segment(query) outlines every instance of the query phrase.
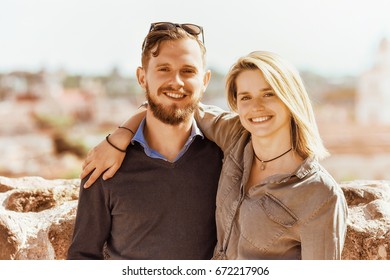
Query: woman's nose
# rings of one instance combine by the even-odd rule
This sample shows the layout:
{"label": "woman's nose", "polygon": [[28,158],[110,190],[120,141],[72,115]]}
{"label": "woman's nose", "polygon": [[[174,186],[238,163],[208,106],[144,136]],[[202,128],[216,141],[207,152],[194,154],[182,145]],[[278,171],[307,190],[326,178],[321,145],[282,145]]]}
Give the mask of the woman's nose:
{"label": "woman's nose", "polygon": [[255,111],[260,111],[265,109],[264,102],[261,98],[255,98],[253,99],[252,110]]}

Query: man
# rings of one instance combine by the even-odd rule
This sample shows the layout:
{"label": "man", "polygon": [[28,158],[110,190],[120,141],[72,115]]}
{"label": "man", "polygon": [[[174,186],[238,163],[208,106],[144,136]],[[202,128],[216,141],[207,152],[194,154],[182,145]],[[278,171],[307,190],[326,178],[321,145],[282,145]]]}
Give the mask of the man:
{"label": "man", "polygon": [[[108,256],[113,259],[211,259],[216,242],[215,217],[215,203],[217,186],[222,162],[222,153],[218,147],[202,135],[194,120],[194,112],[206,89],[210,78],[210,72],[205,70],[205,49],[198,36],[203,34],[203,29],[195,24],[153,23],[144,41],[142,49],[142,66],[137,69],[137,80],[145,92],[149,104],[145,117],[132,140],[132,144],[125,150],[110,141],[109,136],[105,140],[117,149],[126,153],[123,163],[115,175],[109,181],[99,177],[90,189],[81,188],[73,239],[68,252],[68,259],[104,259],[103,248],[106,244]],[[84,178],[82,185],[88,180]]]}

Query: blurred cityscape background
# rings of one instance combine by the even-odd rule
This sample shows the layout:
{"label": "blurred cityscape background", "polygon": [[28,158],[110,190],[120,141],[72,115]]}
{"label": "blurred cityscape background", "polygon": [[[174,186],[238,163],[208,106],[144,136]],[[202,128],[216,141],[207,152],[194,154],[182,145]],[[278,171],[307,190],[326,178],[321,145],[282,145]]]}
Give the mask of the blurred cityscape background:
{"label": "blurred cityscape background", "polygon": [[190,5],[180,0],[147,0],[141,1],[110,0],[1,0],[0,5],[0,176],[41,176],[47,178],[74,178],[79,176],[83,160],[88,150],[103,140],[105,136],[126,119],[145,98],[133,74],[140,61],[140,47],[151,22],[165,21],[197,23],[203,26],[208,56],[208,64],[213,74],[203,102],[227,108],[224,93],[224,78],[229,66],[239,57],[255,50],[266,50],[278,53],[293,63],[299,69],[313,102],[321,134],[331,156],[322,163],[338,181],[361,179],[390,179],[390,19],[389,14],[390,4],[389,0],[274,0],[225,0],[222,7],[221,1],[197,0]]}
{"label": "blurred cityscape background", "polygon": [[[82,162],[88,150],[102,140],[108,133],[125,120],[144,101],[144,95],[134,78],[122,75],[115,67],[107,76],[72,75],[63,70],[53,72],[43,69],[37,72],[16,71],[0,74],[0,175],[13,177],[29,175],[38,175],[47,178],[73,178],[79,176]],[[338,181],[357,179],[390,179],[390,40],[384,37],[379,43],[372,59],[372,65],[359,76],[348,76],[333,78],[325,77],[313,72],[302,71],[302,76],[313,101],[316,115],[322,137],[332,156],[322,162]],[[212,80],[204,99],[204,103],[215,104],[227,109],[224,93],[224,74],[214,70]]]}

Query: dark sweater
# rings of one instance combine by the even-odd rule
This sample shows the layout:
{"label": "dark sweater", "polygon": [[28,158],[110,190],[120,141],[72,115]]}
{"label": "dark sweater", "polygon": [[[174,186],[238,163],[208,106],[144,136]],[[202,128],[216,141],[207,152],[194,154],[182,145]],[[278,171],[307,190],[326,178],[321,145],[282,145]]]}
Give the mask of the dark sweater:
{"label": "dark sweater", "polygon": [[214,247],[216,243],[215,212],[216,193],[222,162],[222,152],[213,142],[197,137],[187,151],[179,160],[174,163],[148,157],[139,144],[130,145],[121,167],[112,179],[105,181],[100,178],[88,189],[80,188],[80,194],[73,240],[68,252],[68,259],[103,259],[103,245],[107,243],[107,251],[111,259],[208,259],[212,257]]}

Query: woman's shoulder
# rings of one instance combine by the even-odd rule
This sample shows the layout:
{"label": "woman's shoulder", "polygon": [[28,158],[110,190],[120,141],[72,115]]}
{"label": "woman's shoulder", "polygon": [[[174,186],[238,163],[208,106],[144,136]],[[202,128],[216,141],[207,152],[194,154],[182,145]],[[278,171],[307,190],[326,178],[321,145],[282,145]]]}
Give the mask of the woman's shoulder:
{"label": "woman's shoulder", "polygon": [[[337,208],[346,210],[347,206],[344,194],[340,186],[331,174],[317,161],[313,161],[311,165],[313,169],[303,178],[299,179],[297,183],[291,189],[293,190],[298,202],[302,202],[296,208],[302,210],[300,213],[304,220],[313,218],[316,214],[320,213],[321,209],[327,209],[330,211]],[[336,207],[337,204],[341,207]]]}
{"label": "woman's shoulder", "polygon": [[322,192],[326,193],[339,192],[340,187],[334,178],[320,163],[316,158],[309,157],[305,159],[295,172],[293,173],[297,178],[297,182],[293,185],[295,185],[301,189],[305,187],[305,191],[310,192],[315,192],[319,193]]}
{"label": "woman's shoulder", "polygon": [[315,186],[315,191],[324,193],[324,195],[327,194],[327,196],[331,196],[338,195],[336,196],[343,195],[343,194],[342,190],[339,184],[335,179],[327,170],[321,163],[314,159],[313,162],[314,167],[315,165],[315,171],[309,179],[310,185]]}

